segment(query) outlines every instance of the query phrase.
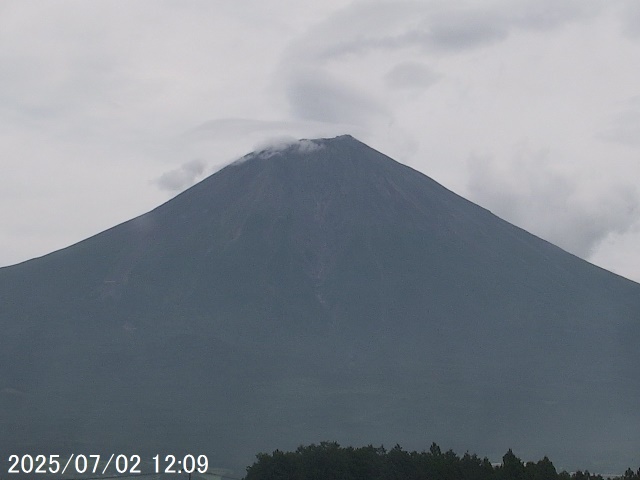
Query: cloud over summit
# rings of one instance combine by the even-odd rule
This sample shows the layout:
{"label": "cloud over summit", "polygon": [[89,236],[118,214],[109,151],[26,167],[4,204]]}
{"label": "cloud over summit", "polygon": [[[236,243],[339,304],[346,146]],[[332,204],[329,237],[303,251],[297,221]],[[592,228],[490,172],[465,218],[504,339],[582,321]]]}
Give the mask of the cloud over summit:
{"label": "cloud over summit", "polygon": [[303,139],[298,140],[292,137],[284,136],[282,137],[272,137],[262,141],[255,145],[253,152],[233,162],[232,164],[242,163],[248,160],[255,159],[267,159],[288,151],[299,154],[304,154],[313,152],[325,148],[322,144],[313,140]]}
{"label": "cloud over summit", "polygon": [[329,123],[350,123],[359,125],[367,122],[368,118],[384,114],[385,109],[374,97],[370,96],[345,82],[337,79],[328,74],[316,69],[307,69],[293,73],[288,82],[286,95],[292,112],[296,117],[305,120],[317,121]]}

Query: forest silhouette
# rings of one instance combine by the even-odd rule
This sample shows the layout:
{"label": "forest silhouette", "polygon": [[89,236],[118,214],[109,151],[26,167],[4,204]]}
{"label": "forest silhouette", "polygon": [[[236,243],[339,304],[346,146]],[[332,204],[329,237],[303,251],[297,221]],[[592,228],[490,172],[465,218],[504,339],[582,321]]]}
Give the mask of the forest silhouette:
{"label": "forest silhouette", "polygon": [[275,451],[271,454],[259,453],[255,462],[247,470],[246,480],[604,480],[608,478],[621,478],[625,480],[640,480],[640,469],[634,471],[629,468],[622,476],[608,477],[580,470],[572,473],[564,471],[559,472],[547,456],[536,462],[530,461],[524,462],[509,449],[499,464],[492,464],[488,458],[466,453],[459,457],[453,450],[444,451],[434,442],[427,452],[405,451],[399,444],[389,450],[371,445],[357,448],[340,446],[337,442],[322,442],[316,445],[301,446],[292,452]]}

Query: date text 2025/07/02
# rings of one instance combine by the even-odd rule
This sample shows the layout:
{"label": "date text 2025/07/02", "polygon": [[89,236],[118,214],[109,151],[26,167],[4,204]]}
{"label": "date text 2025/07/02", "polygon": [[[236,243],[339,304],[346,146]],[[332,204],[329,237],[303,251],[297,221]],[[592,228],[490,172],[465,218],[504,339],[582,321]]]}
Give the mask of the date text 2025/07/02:
{"label": "date text 2025/07/02", "polygon": [[9,468],[7,474],[57,474],[61,475],[70,474],[80,475],[84,474],[101,475],[114,474],[175,473],[207,473],[209,466],[208,457],[204,455],[196,455],[188,454],[181,456],[170,454],[157,454],[148,461],[143,462],[140,455],[112,454],[108,457],[97,454],[72,454],[68,457],[54,454],[46,455],[9,455]]}

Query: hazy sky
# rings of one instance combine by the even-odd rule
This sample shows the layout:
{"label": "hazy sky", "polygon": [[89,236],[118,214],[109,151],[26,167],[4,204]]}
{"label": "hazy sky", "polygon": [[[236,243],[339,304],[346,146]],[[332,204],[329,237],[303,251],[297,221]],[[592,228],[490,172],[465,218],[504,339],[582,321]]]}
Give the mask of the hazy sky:
{"label": "hazy sky", "polygon": [[92,0],[0,1],[0,223],[0,265],[10,265],[66,246],[151,209],[258,145],[278,137],[310,138],[348,133],[525,229],[603,267],[640,282],[640,2],[620,0],[349,1],[345,0]]}

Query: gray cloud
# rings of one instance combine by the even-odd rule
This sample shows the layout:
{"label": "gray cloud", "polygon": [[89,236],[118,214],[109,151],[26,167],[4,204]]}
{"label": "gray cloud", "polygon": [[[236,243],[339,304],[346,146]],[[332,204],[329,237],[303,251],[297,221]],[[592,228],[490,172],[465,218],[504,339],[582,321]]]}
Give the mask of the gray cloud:
{"label": "gray cloud", "polygon": [[620,17],[623,31],[628,37],[636,39],[640,37],[640,4],[635,0],[622,0],[622,7],[620,10]]}
{"label": "gray cloud", "polygon": [[640,218],[640,198],[637,188],[631,184],[625,185],[611,185],[596,192],[590,190],[586,182],[555,170],[548,151],[541,150],[536,152],[520,152],[520,157],[507,165],[501,165],[493,158],[473,156],[469,161],[470,175],[468,185],[470,197],[479,204],[491,210],[497,215],[583,258],[589,258],[599,244],[610,234],[622,234],[628,232]]}
{"label": "gray cloud", "polygon": [[405,36],[405,41],[411,44],[416,44],[428,48],[456,51],[475,47],[503,40],[507,37],[509,30],[509,22],[505,21],[493,12],[478,10],[471,10],[463,13],[457,12],[447,12],[434,15],[425,20],[423,28],[409,33]]}
{"label": "gray cloud", "polygon": [[428,67],[422,64],[414,62],[405,62],[397,65],[387,72],[385,79],[386,85],[395,89],[425,89],[433,85],[440,79],[440,75],[435,72]]}
{"label": "gray cloud", "polygon": [[307,69],[293,74],[289,80],[286,90],[286,96],[293,114],[299,119],[324,122],[360,125],[366,123],[372,117],[388,113],[375,99],[368,96],[356,88],[338,80],[319,70]]}
{"label": "gray cloud", "polygon": [[[605,7],[603,3],[596,0],[570,0],[559,2],[552,0],[531,0],[519,2],[506,2],[503,6],[508,13],[502,21],[512,27],[543,31],[561,27],[572,22],[595,15]],[[497,7],[496,12],[502,7]]]}
{"label": "gray cloud", "polygon": [[182,166],[177,169],[172,170],[161,175],[154,183],[161,189],[171,191],[181,191],[193,185],[204,172],[205,168],[204,162],[197,160],[193,160],[183,164]]}
{"label": "gray cloud", "polygon": [[543,31],[558,28],[573,21],[592,15],[604,7],[593,0],[569,0],[561,2],[550,0],[523,0],[518,2],[504,1],[477,3],[403,1],[399,2],[356,2],[337,12],[296,41],[296,57],[311,56],[317,60],[323,60],[355,54],[363,54],[373,50],[417,47],[434,52],[455,52],[479,47],[505,40],[513,30],[519,29]]}

